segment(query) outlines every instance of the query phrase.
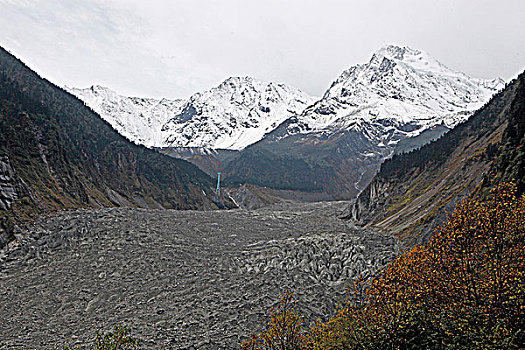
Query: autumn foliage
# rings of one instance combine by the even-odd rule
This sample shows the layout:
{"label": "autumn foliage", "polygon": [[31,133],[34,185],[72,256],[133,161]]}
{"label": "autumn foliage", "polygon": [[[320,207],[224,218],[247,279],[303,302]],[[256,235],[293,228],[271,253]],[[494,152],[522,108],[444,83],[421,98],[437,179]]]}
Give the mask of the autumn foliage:
{"label": "autumn foliage", "polygon": [[[350,303],[326,323],[319,323],[309,330],[297,329],[297,336],[304,339],[296,349],[523,349],[525,341],[525,198],[517,199],[514,185],[504,184],[492,190],[488,200],[481,202],[471,199],[461,203],[444,226],[423,246],[416,246],[396,258],[378,275],[370,281],[358,281],[350,290]],[[267,347],[253,347],[245,349],[275,349]],[[267,334],[263,332],[257,337],[264,338]]]}
{"label": "autumn foliage", "polygon": [[140,342],[138,338],[133,337],[130,333],[129,329],[122,325],[117,324],[112,331],[105,332],[97,331],[95,339],[93,343],[82,346],[64,347],[63,350],[138,350]]}
{"label": "autumn foliage", "polygon": [[277,307],[272,309],[270,313],[270,318],[265,330],[258,335],[254,335],[246,342],[241,347],[242,350],[297,350],[304,348],[306,340],[304,333],[304,319],[296,312],[295,307],[296,301],[292,292],[288,291],[282,294],[280,303]]}

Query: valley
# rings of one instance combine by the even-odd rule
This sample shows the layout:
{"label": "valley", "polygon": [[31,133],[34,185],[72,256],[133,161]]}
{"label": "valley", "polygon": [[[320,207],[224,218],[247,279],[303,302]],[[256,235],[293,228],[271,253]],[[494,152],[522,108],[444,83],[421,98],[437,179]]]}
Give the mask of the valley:
{"label": "valley", "polygon": [[[61,88],[42,78],[7,51],[0,50],[0,308],[0,348],[59,348],[93,343],[96,331],[107,331],[117,324],[125,324],[146,349],[236,349],[254,332],[262,331],[272,307],[278,306],[281,292],[293,291],[298,299],[297,312],[305,317],[307,327],[319,319],[336,328],[348,285],[362,277],[366,288],[360,290],[349,310],[376,312],[372,302],[361,309],[364,294],[382,284],[389,268],[424,249],[415,244],[431,242],[436,230],[463,198],[486,199],[492,189],[515,188],[518,196],[524,189],[523,119],[525,102],[525,74],[504,85],[500,79],[482,80],[449,69],[422,51],[389,45],[374,53],[369,62],[344,70],[319,101],[283,84],[263,83],[248,77],[231,77],[213,89],[192,95],[188,101],[123,96],[100,86],[77,90]],[[402,306],[395,300],[405,292],[397,292],[379,305]],[[378,319],[378,325],[390,341],[389,321]],[[223,173],[221,194],[215,191],[217,171]],[[502,314],[512,337],[516,322]],[[340,330],[353,332],[364,327],[343,325]],[[372,343],[384,340],[371,331]],[[394,277],[396,283],[409,283],[410,279]],[[430,334],[448,337],[448,330]],[[523,220],[516,217],[516,233]],[[402,334],[397,337],[405,345],[406,337]],[[382,316],[397,317],[387,310]],[[508,294],[515,300],[519,291]]]}
{"label": "valley", "polygon": [[331,316],[337,303],[344,298],[345,287],[359,276],[370,277],[400,250],[397,239],[365,229],[359,229],[339,218],[348,206],[345,202],[303,203],[284,202],[256,210],[200,211],[152,210],[124,208],[68,211],[41,217],[27,228],[0,258],[0,345],[1,349],[50,348],[92,340],[97,329],[109,330],[116,323],[127,324],[147,349],[233,349],[264,324],[269,307],[277,305],[281,291],[294,290],[300,302],[299,307],[310,321]]}
{"label": "valley", "polygon": [[0,350],[52,349],[69,350],[231,350],[525,349],[525,73],[523,66],[525,1],[484,2],[473,7],[471,1],[435,2],[362,2],[162,1],[0,1],[0,315]]}

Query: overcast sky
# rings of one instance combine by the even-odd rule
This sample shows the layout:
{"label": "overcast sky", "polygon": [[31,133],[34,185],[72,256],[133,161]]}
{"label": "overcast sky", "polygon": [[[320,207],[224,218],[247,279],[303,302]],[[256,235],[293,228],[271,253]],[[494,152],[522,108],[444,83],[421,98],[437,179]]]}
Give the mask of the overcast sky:
{"label": "overcast sky", "polygon": [[508,81],[525,68],[525,0],[365,0],[361,1],[341,0],[141,0],[0,0],[0,45],[9,50],[43,76],[60,85],[87,87],[93,84],[105,85],[126,95],[187,98],[191,93],[208,89],[230,76],[249,75],[261,80],[287,83],[319,97],[340,73],[352,65],[368,61],[373,52],[387,44],[405,45],[426,51],[445,65],[475,77],[490,78],[501,77]]}

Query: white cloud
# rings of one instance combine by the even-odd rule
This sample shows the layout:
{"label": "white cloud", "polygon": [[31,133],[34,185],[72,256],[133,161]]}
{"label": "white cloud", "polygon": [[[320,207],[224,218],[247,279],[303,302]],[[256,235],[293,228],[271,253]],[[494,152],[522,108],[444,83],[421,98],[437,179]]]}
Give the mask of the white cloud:
{"label": "white cloud", "polygon": [[367,1],[307,0],[196,0],[148,1],[126,0],[0,0],[0,45],[7,47],[40,73],[57,83],[83,87],[96,83],[109,86],[124,94],[175,97],[186,97],[196,91],[206,89],[231,75],[251,75],[259,79],[290,83],[314,95],[321,95],[335,77],[348,66],[368,60],[372,52],[389,43],[405,44],[427,51],[449,67],[485,78],[499,76],[508,79],[524,68],[525,36],[525,1],[517,0],[432,0]]}

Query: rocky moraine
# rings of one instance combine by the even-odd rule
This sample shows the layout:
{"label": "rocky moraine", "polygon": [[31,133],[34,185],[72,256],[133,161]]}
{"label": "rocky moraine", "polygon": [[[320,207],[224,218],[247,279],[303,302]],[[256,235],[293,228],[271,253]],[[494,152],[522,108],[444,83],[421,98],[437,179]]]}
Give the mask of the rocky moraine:
{"label": "rocky moraine", "polygon": [[279,204],[255,210],[237,210],[208,212],[134,209],[126,208],[69,211],[41,217],[18,236],[18,241],[0,253],[0,349],[50,348],[84,343],[92,340],[97,330],[108,330],[118,323],[126,324],[147,349],[221,349],[238,348],[242,341],[264,324],[265,315],[269,308],[278,303],[280,293],[288,289],[293,290],[300,301],[298,307],[309,321],[330,316],[339,301],[343,299],[346,285],[359,276],[368,276],[374,273],[400,250],[398,243],[394,238],[358,228],[340,218],[346,205],[340,202],[302,204]]}

